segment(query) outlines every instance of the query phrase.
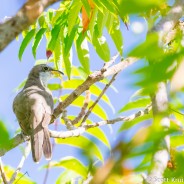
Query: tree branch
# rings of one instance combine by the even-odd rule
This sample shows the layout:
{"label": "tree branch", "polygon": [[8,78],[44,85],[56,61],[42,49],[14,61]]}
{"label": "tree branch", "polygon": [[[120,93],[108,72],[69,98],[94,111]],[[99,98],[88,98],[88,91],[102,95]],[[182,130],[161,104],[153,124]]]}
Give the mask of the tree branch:
{"label": "tree branch", "polygon": [[82,105],[81,111],[77,117],[73,120],[72,119],[72,123],[73,125],[78,123],[82,118],[85,114],[85,112],[88,106],[90,99],[91,94],[89,90],[88,91],[87,89],[86,94],[83,106]]}
{"label": "tree branch", "polygon": [[115,74],[121,71],[132,64],[138,59],[134,57],[130,57],[128,58],[127,58],[121,62],[109,68],[104,72],[100,71],[96,71],[90,75],[89,76],[86,80],[71,93],[64,101],[59,103],[58,105],[54,110],[53,117],[51,121],[52,124],[56,118],[61,114],[66,107],[67,107],[77,98],[92,85],[97,82],[107,77]]}
{"label": "tree branch", "polygon": [[87,112],[82,121],[82,124],[85,122],[92,111],[93,109],[99,101],[109,87],[113,82],[114,81],[116,76],[118,73],[114,74],[112,78],[108,84],[106,84],[105,88],[104,88],[98,97],[95,101],[89,108]]}
{"label": "tree branch", "polygon": [[60,1],[58,0],[28,0],[18,12],[16,15],[3,23],[0,24],[0,52],[17,36],[24,30],[27,28],[36,21],[36,20],[47,7],[54,3]]}
{"label": "tree branch", "polygon": [[[81,135],[86,131],[91,128],[99,127],[104,125],[118,123],[116,122],[127,121],[131,121],[139,117],[144,116],[144,115],[149,113],[152,107],[153,106],[149,105],[143,110],[141,110],[136,113],[129,116],[121,116],[117,118],[109,120],[105,120],[91,124],[84,124],[83,126],[79,127],[78,128],[74,130],[62,131],[53,131],[49,130],[50,134],[50,137],[55,138],[64,138],[80,136]],[[23,136],[21,135],[23,134],[19,134],[10,140],[10,142],[16,142],[16,144],[14,144],[7,149],[0,149],[0,156],[3,156],[5,153],[14,148],[25,141],[29,140],[27,136],[25,140]]]}

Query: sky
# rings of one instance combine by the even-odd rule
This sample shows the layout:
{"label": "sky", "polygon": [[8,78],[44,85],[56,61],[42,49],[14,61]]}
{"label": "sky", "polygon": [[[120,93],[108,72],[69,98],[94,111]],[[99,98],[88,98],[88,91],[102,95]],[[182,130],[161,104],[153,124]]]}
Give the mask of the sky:
{"label": "sky", "polygon": [[[0,118],[6,125],[12,137],[15,135],[15,132],[19,127],[12,109],[12,104],[13,100],[16,95],[15,89],[27,76],[29,72],[34,65],[35,61],[32,55],[31,48],[31,44],[27,47],[23,55],[21,63],[18,58],[18,52],[22,39],[21,35],[18,41],[16,40],[12,41],[0,54],[0,66],[1,70],[0,75],[1,82],[0,99]],[[135,88],[133,86],[133,80],[134,78],[132,73],[135,68],[129,68],[122,72],[116,81],[115,80],[114,86],[118,89],[119,93],[117,93],[112,90],[108,90],[107,93],[109,96],[116,111],[117,111],[124,105],[128,102],[130,96],[135,92]],[[123,23],[121,26],[124,42],[124,58],[128,52],[132,48],[145,39],[145,34],[147,30],[146,23],[143,18],[139,18],[132,16],[131,19],[131,23],[128,31]],[[23,173],[28,172],[29,176],[37,183],[40,184],[44,182],[45,170],[40,168],[47,163],[43,157],[39,164],[35,164],[32,160],[31,153],[25,162],[22,171]],[[17,0],[11,1],[2,0],[0,8],[0,22],[3,21],[4,17],[10,17],[15,15],[17,11],[22,5],[26,1],[22,0]],[[66,156],[75,156],[82,160],[81,156],[79,154],[78,150],[77,150],[68,146],[60,145],[54,149],[53,156],[53,160],[60,159]],[[16,168],[21,158],[21,151],[20,147],[16,147],[16,148],[10,151],[4,156],[2,158],[4,165],[9,165]],[[99,69],[103,66],[103,62],[97,55],[92,47],[90,46],[91,67],[92,71]],[[120,124],[112,125],[113,132],[107,126],[102,128],[108,137],[113,137],[113,139],[109,139],[112,146],[114,145],[117,140],[116,132]],[[52,184],[60,174],[62,170],[61,168],[56,168],[51,171],[48,178],[47,183]],[[43,41],[40,46],[37,52],[37,59],[46,59],[45,54],[45,41]],[[112,41],[107,34],[105,30],[104,34],[110,46],[111,56],[115,55],[117,51]],[[110,108],[106,107],[105,109],[111,119],[118,115],[113,113]],[[79,65],[75,51],[73,56],[75,59],[74,64]],[[108,156],[109,154],[108,150],[104,148],[103,152],[104,156]],[[130,138],[134,131],[131,131],[126,134]],[[52,8],[57,8],[59,4],[55,4]],[[68,80],[66,76],[63,80]],[[121,101],[118,99],[122,99]]]}

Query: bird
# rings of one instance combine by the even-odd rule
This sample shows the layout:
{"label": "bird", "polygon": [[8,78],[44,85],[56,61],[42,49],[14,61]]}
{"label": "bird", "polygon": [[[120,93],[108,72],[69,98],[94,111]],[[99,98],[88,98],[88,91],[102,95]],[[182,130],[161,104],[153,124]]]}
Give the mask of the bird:
{"label": "bird", "polygon": [[33,161],[38,163],[44,153],[46,160],[50,160],[52,156],[52,146],[50,141],[50,137],[49,133],[48,126],[50,122],[53,111],[54,105],[53,99],[51,91],[47,87],[48,82],[52,77],[64,75],[62,71],[56,70],[49,66],[45,64],[40,64],[33,67],[30,72],[28,76],[27,80],[23,88],[17,95],[14,99],[13,104],[13,110],[16,116],[22,131],[24,135],[30,136],[31,146]]}

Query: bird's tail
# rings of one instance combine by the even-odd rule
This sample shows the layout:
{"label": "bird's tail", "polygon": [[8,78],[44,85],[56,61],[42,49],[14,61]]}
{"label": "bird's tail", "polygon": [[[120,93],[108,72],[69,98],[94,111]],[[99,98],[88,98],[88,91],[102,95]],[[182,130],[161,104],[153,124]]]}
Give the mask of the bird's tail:
{"label": "bird's tail", "polygon": [[42,130],[35,133],[32,133],[31,136],[31,145],[32,155],[34,162],[37,162],[37,164],[40,160],[42,156],[43,142],[44,137],[44,133]]}
{"label": "bird's tail", "polygon": [[47,160],[50,160],[52,156],[52,145],[51,145],[49,132],[47,127],[44,127],[43,130],[44,134],[43,145],[43,151],[44,155]]}
{"label": "bird's tail", "polygon": [[52,146],[50,141],[50,137],[49,133],[48,128],[44,127],[44,128],[36,133],[31,135],[31,141],[32,155],[34,162],[39,162],[42,156],[42,149],[44,154],[44,155],[47,160],[50,160],[52,156]]}

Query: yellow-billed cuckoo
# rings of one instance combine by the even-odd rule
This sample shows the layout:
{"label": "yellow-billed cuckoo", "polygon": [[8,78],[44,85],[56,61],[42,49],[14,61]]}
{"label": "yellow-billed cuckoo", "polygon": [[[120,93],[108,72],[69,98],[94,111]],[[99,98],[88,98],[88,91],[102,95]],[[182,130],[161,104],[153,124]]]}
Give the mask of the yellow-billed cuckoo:
{"label": "yellow-billed cuckoo", "polygon": [[52,154],[52,150],[49,133],[48,128],[51,118],[53,111],[53,107],[54,105],[51,91],[47,87],[47,83],[49,79],[53,77],[53,75],[63,74],[63,73],[50,67],[45,64],[41,64],[33,67],[29,74],[28,78],[23,89],[15,98],[13,104],[13,110],[17,118],[23,133],[30,136],[31,140],[32,157],[35,162],[39,162],[41,158],[43,152],[46,159],[51,159]]}

